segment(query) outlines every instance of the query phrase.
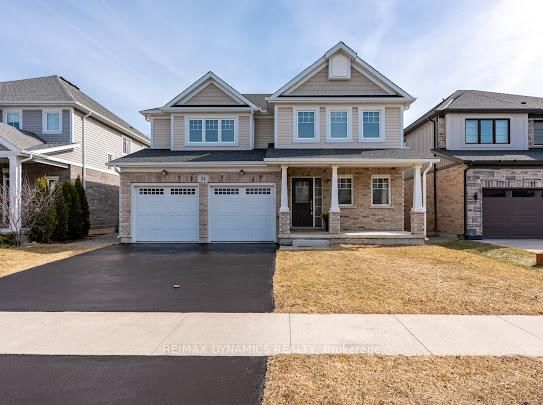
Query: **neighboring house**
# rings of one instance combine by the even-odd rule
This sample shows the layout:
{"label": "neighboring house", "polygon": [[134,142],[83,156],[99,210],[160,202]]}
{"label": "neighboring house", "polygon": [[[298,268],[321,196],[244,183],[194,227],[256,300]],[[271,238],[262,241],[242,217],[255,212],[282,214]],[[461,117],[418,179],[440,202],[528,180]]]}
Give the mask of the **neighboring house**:
{"label": "neighboring house", "polygon": [[[39,176],[47,176],[52,187],[58,180],[74,180],[77,176],[81,176],[90,206],[91,228],[112,228],[118,225],[118,198],[119,176],[113,169],[107,166],[107,162],[150,145],[147,137],[84,93],[76,86],[59,76],[49,76],[21,80],[0,82],[0,161],[4,190],[9,189],[12,195],[18,195],[23,180],[33,182]],[[2,226],[7,227],[7,215],[3,215]],[[11,204],[11,209],[17,211],[17,204]]]}
{"label": "neighboring house", "polygon": [[[543,98],[470,90],[458,90],[405,129],[406,143],[411,149],[423,152],[433,151],[440,159],[435,171],[428,176],[428,230],[440,233],[463,235],[470,239],[493,238],[542,238],[543,232]],[[406,203],[408,203],[413,181],[406,176]],[[408,217],[405,226],[409,226]]]}
{"label": "neighboring house", "polygon": [[[111,162],[121,170],[120,237],[122,242],[175,241],[223,242],[228,241],[277,241],[290,244],[294,239],[327,239],[333,241],[421,243],[424,239],[424,210],[421,190],[416,190],[416,198],[411,215],[413,226],[411,232],[404,232],[404,200],[403,169],[413,167],[419,176],[422,166],[437,161],[430,152],[419,153],[404,148],[403,129],[403,113],[415,99],[358,57],[354,51],[341,42],[273,94],[241,94],[214,74],[208,73],[163,106],[141,111],[151,123],[152,147]],[[329,214],[329,233],[322,218],[325,213]]]}

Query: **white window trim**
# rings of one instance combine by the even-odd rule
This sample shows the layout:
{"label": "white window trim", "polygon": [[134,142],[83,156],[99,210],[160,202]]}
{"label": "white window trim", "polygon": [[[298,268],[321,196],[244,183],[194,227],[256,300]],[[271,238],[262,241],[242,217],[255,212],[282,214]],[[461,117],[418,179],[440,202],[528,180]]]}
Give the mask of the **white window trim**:
{"label": "white window trim", "polygon": [[347,178],[351,180],[351,203],[349,204],[339,204],[340,207],[350,208],[354,207],[354,176],[352,175],[338,175],[338,202],[339,200],[339,179],[343,178]]}
{"label": "white window trim", "polygon": [[[352,107],[326,107],[326,143],[337,143],[352,142]],[[347,138],[332,138],[331,133],[331,112],[347,112]]]}
{"label": "white window trim", "polygon": [[535,136],[535,124],[538,122],[543,122],[543,120],[535,119],[533,122],[533,132],[532,147],[539,148],[543,147],[543,143],[536,143]]}
{"label": "white window trim", "polygon": [[115,158],[115,157],[114,153],[110,152],[106,152],[106,169],[109,171],[114,171],[114,167],[110,166],[107,166],[108,162],[109,164],[108,156],[111,155],[111,160],[112,162]]}
{"label": "white window trim", "polygon": [[[42,133],[49,134],[61,134],[62,132],[62,109],[43,109],[42,112]],[[47,114],[55,114],[55,113],[59,115],[59,129],[57,130],[47,130]]]}
{"label": "white window trim", "polygon": [[[392,199],[391,191],[392,193],[391,180],[391,176],[389,175],[371,175],[370,186],[371,191],[370,196],[371,199],[370,202],[372,208],[388,208],[392,207]],[[389,203],[387,204],[374,204],[373,201],[373,180],[375,179],[388,179],[388,199]]]}
{"label": "white window trim", "polygon": [[[385,107],[379,106],[381,107],[371,107],[373,108],[365,107],[358,107],[358,130],[359,142],[385,142]],[[380,112],[380,134],[379,138],[364,138],[363,112]]]}
{"label": "white window trim", "polygon": [[2,122],[7,125],[7,115],[10,114],[18,114],[19,116],[19,129],[23,129],[23,113],[22,109],[4,109],[3,112]]}
{"label": "white window trim", "polygon": [[[122,153],[126,155],[132,153],[132,140],[128,137],[123,135],[122,138]],[[125,141],[127,141],[129,146],[128,147],[129,151],[127,152],[124,151],[124,145]]]}
{"label": "white window trim", "polygon": [[[232,116],[185,116],[185,145],[190,146],[239,146],[239,122],[238,117]],[[205,120],[218,120],[218,142],[205,142]],[[190,120],[202,120],[202,142],[190,142]],[[234,120],[234,142],[226,142],[222,141],[222,120]]]}
{"label": "white window trim", "polygon": [[[299,107],[295,107],[293,110],[293,143],[320,143],[320,126],[319,128],[320,119],[319,117],[320,107],[311,107],[307,108]],[[314,138],[298,138],[298,112],[314,112],[315,116],[314,133]]]}
{"label": "white window trim", "polygon": [[46,176],[48,187],[50,181],[54,181],[55,183],[55,187],[49,190],[54,190],[59,181],[59,176]]}

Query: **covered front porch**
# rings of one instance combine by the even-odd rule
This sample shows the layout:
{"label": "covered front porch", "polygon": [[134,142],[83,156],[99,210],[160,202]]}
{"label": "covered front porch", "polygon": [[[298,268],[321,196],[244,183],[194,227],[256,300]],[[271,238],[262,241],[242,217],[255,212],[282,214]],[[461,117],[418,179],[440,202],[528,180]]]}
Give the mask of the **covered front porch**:
{"label": "covered front porch", "polygon": [[[366,161],[350,159],[339,159],[329,164],[314,159],[302,162],[292,159],[289,164],[281,164],[281,177],[278,243],[289,245],[298,240],[325,240],[331,243],[384,244],[422,244],[426,237],[425,221],[426,205],[424,187],[426,174],[433,160],[394,160]],[[412,167],[416,179],[413,194],[413,206],[411,210],[411,230],[404,230],[404,194],[403,171]]]}

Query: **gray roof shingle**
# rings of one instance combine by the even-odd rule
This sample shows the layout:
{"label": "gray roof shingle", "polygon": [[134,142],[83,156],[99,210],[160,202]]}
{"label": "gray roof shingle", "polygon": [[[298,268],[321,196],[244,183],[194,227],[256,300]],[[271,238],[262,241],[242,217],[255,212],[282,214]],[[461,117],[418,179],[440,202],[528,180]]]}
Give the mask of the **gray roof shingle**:
{"label": "gray roof shingle", "polygon": [[19,149],[23,150],[27,150],[33,148],[37,148],[47,143],[32,132],[21,130],[6,124],[0,122],[0,137],[4,139],[12,145]]}
{"label": "gray roof shingle", "polygon": [[438,155],[442,155],[466,162],[472,162],[482,164],[490,164],[494,163],[499,164],[536,164],[543,165],[543,149],[515,150],[454,150],[436,149],[435,151]]}
{"label": "gray roof shingle", "polygon": [[148,137],[83,92],[77,87],[65,79],[56,75],[50,76],[11,81],[0,82],[0,102],[22,102],[26,101],[49,102],[64,102],[68,104],[78,103],[91,110],[99,114],[123,128],[129,134],[134,135],[148,141]]}
{"label": "gray roof shingle", "polygon": [[495,112],[499,111],[506,112],[515,112],[538,113],[543,114],[543,98],[529,96],[474,90],[457,90],[452,94],[408,126],[405,130],[406,135],[421,125],[436,114],[450,112],[474,111],[481,112]]}
{"label": "gray roof shingle", "polygon": [[269,148],[265,159],[290,158],[317,158],[340,159],[430,159],[434,158],[433,153],[424,153],[405,148],[389,149],[281,149]]}

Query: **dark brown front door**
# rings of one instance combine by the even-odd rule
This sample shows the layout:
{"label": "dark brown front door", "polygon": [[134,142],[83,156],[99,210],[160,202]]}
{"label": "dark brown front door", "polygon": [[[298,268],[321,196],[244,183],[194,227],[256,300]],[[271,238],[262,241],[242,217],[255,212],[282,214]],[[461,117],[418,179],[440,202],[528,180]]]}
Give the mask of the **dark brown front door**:
{"label": "dark brown front door", "polygon": [[313,227],[313,178],[293,178],[292,183],[292,226],[309,227]]}

